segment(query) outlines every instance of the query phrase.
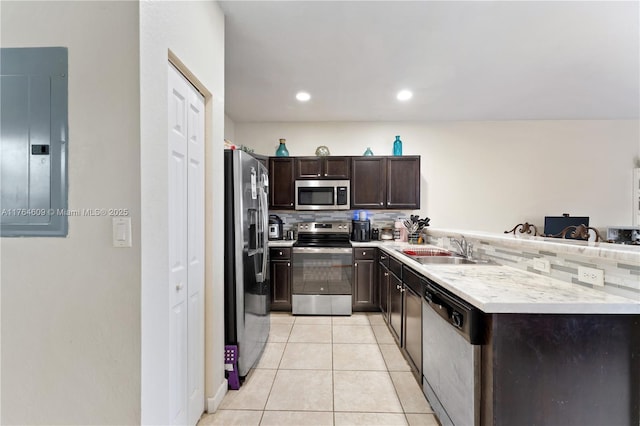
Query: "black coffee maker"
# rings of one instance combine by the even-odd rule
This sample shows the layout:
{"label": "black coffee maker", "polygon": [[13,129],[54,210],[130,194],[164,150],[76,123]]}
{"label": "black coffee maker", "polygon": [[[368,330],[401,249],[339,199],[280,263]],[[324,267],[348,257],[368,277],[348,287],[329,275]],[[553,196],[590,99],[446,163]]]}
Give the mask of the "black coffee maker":
{"label": "black coffee maker", "polygon": [[370,241],[371,237],[371,225],[369,220],[352,220],[352,224],[351,239],[352,241],[361,242],[366,242]]}

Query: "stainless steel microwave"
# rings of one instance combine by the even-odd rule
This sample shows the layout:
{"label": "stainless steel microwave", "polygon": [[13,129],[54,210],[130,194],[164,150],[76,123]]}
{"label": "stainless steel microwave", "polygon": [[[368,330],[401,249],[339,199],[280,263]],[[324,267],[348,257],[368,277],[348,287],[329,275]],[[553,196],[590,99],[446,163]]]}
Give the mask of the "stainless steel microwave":
{"label": "stainless steel microwave", "polygon": [[350,180],[295,180],[295,210],[350,210]]}

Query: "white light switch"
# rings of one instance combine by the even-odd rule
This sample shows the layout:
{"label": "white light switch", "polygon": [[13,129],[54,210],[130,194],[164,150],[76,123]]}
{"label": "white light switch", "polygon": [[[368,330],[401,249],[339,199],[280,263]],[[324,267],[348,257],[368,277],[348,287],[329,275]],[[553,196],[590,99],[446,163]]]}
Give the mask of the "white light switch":
{"label": "white light switch", "polygon": [[114,247],[132,247],[131,228],[131,219],[127,217],[112,218],[113,244]]}

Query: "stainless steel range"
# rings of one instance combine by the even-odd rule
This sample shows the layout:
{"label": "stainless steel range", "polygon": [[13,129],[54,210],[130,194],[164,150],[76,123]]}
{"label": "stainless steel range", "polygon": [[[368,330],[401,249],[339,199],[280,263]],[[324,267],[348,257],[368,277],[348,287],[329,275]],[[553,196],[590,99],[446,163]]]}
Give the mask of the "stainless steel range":
{"label": "stainless steel range", "polygon": [[297,315],[352,315],[352,250],[350,242],[350,224],[346,222],[298,223],[297,228],[298,239],[293,248],[292,314]]}

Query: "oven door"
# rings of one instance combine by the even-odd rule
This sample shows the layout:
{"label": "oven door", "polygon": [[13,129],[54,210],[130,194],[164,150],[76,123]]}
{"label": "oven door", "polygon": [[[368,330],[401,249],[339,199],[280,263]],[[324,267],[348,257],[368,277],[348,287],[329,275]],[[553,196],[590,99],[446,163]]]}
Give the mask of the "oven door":
{"label": "oven door", "polygon": [[352,304],[352,248],[310,247],[293,247],[292,293],[292,314],[321,315],[350,315]]}

